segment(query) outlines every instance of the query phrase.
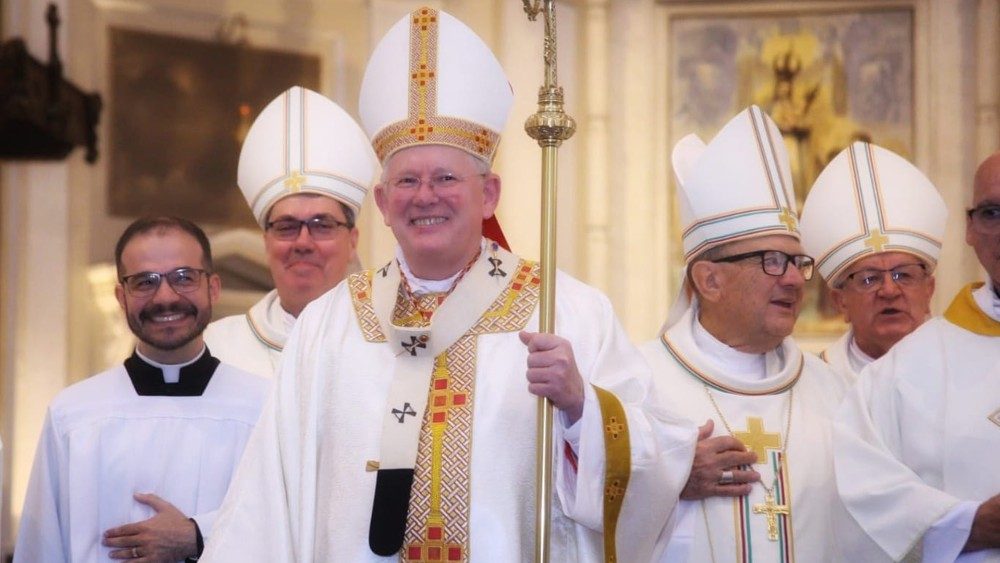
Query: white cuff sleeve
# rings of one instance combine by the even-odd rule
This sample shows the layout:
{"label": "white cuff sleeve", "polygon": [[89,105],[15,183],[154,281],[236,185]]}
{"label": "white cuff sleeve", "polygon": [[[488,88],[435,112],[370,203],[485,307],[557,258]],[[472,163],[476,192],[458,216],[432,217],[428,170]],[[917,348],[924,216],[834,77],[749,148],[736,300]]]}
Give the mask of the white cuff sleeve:
{"label": "white cuff sleeve", "polygon": [[963,501],[958,504],[930,527],[924,535],[923,542],[923,563],[947,563],[956,562],[969,563],[979,560],[975,552],[965,554],[961,553],[968,539],[976,512],[981,503],[973,501]]}

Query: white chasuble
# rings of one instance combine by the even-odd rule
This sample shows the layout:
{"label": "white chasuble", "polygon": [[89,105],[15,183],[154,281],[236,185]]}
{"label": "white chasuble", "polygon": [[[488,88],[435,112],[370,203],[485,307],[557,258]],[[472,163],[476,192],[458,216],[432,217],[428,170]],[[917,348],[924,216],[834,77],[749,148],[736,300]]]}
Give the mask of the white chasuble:
{"label": "white chasuble", "polygon": [[[411,302],[399,288],[397,264],[354,275],[303,310],[286,348],[273,403],[266,408],[220,514],[215,536],[201,561],[369,562],[374,561],[529,561],[534,555],[536,397],[528,392],[525,378],[527,350],[518,337],[518,330],[537,331],[538,266],[487,244],[487,248],[439,306],[430,295]],[[554,487],[551,552],[555,561],[602,561],[605,452],[605,425],[592,384],[612,392],[624,408],[630,443],[626,453],[631,469],[617,528],[619,561],[648,561],[674,507],[693,454],[695,429],[650,401],[648,369],[622,330],[604,296],[568,276],[557,274],[556,331],[571,342],[586,389],[583,416],[572,429],[564,428],[557,413],[554,440]],[[400,552],[379,556],[370,547],[374,499],[381,470],[404,467],[409,440],[415,440],[412,488]],[[394,381],[421,353],[443,345],[444,350],[433,350],[428,373],[413,374],[427,380],[422,397],[404,394]],[[416,419],[420,422],[416,434],[386,431],[385,426],[405,426]],[[473,308],[483,292],[493,297],[472,317],[462,306]],[[470,321],[455,335],[448,326],[463,316]],[[567,438],[577,444],[575,460],[565,453]],[[388,289],[392,297],[387,307],[379,296]]]}
{"label": "white chasuble", "polygon": [[[835,431],[837,437],[836,468],[838,488],[851,514],[889,554],[898,559],[919,546],[927,530],[961,501],[983,501],[1000,492],[1000,474],[990,469],[1000,465],[1000,323],[983,313],[973,299],[970,285],[959,293],[942,318],[931,319],[894,346],[888,353],[865,370],[839,411]],[[977,552],[977,560],[1000,561],[1000,549]]]}
{"label": "white chasuble", "polygon": [[865,561],[879,560],[879,553],[848,518],[836,495],[833,473],[830,419],[847,384],[816,357],[802,353],[790,337],[764,357],[765,371],[762,378],[734,376],[698,346],[693,334],[698,309],[693,307],[659,339],[641,347],[651,365],[658,390],[684,416],[701,424],[711,418],[714,422],[714,436],[731,434],[759,456],[753,469],[761,474],[761,482],[754,484],[750,494],[742,498],[713,497],[700,501],[682,501],[671,536],[662,541],[661,561],[720,562],[743,561],[844,561],[849,554],[872,554]]}
{"label": "white chasuble", "polygon": [[212,354],[223,362],[268,379],[273,377],[280,363],[281,352],[296,319],[281,307],[276,289],[272,290],[250,308],[246,314],[228,316],[210,323],[203,335],[205,342]]}

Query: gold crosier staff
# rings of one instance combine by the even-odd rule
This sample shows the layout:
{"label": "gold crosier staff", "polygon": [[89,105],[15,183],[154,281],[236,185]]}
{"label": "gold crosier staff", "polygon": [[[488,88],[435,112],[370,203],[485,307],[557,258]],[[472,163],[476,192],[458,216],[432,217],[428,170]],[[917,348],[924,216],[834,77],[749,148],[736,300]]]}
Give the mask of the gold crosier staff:
{"label": "gold crosier staff", "polygon": [[[541,283],[539,331],[547,333],[554,333],[555,307],[556,218],[556,196],[558,147],[575,132],[575,121],[563,111],[563,90],[557,85],[556,56],[556,21],[554,0],[522,0],[529,19],[534,21],[539,13],[543,13],[545,22],[544,55],[545,77],[544,84],[539,90],[538,111],[526,120],[525,128],[529,136],[537,141],[542,149]],[[552,430],[553,410],[549,399],[540,396],[538,404],[536,487],[536,526],[535,563],[548,563],[551,517],[553,446]]]}

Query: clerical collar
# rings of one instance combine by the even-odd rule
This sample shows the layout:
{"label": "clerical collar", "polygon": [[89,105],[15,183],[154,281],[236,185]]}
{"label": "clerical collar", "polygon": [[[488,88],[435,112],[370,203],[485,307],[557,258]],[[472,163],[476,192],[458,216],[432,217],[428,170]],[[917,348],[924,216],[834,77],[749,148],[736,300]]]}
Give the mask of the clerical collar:
{"label": "clerical collar", "polygon": [[[400,247],[398,245],[395,252],[401,274],[405,277],[411,291],[414,296],[435,293],[443,293],[451,289],[455,281],[465,270],[460,270],[451,276],[441,280],[427,280],[416,277],[412,272],[407,263]],[[481,251],[486,243],[486,239],[481,240]]]}
{"label": "clerical collar", "polygon": [[[182,364],[168,365],[155,362],[145,357],[136,350],[123,364],[138,395],[143,396],[202,396],[220,361],[211,355],[206,346],[200,355],[192,361]],[[170,371],[177,375],[168,378]]]}
{"label": "clerical collar", "polygon": [[993,281],[988,275],[984,284],[972,293],[974,299],[979,308],[987,315],[994,320],[1000,322],[1000,296],[997,295],[997,291]]}
{"label": "clerical collar", "polygon": [[697,347],[704,352],[705,359],[711,363],[714,368],[737,378],[751,381],[764,379],[767,375],[765,358],[765,354],[757,354],[747,353],[737,350],[722,342],[704,328],[696,313],[695,316],[692,337]]}
{"label": "clerical collar", "polygon": [[870,363],[874,361],[874,359],[862,350],[858,345],[852,333],[852,335],[849,340],[847,356],[851,369],[856,373],[860,373],[861,370]]}

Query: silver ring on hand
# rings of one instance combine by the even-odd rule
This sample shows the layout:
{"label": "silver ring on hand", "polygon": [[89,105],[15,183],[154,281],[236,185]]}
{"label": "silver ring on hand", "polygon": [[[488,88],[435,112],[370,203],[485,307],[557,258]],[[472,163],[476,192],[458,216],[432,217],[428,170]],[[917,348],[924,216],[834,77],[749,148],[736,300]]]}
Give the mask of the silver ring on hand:
{"label": "silver ring on hand", "polygon": [[140,557],[140,555],[137,547],[133,547],[131,553],[133,559],[136,559]]}
{"label": "silver ring on hand", "polygon": [[734,483],[735,478],[734,477],[734,472],[731,470],[723,470],[720,478],[718,482],[721,485],[726,485]]}

